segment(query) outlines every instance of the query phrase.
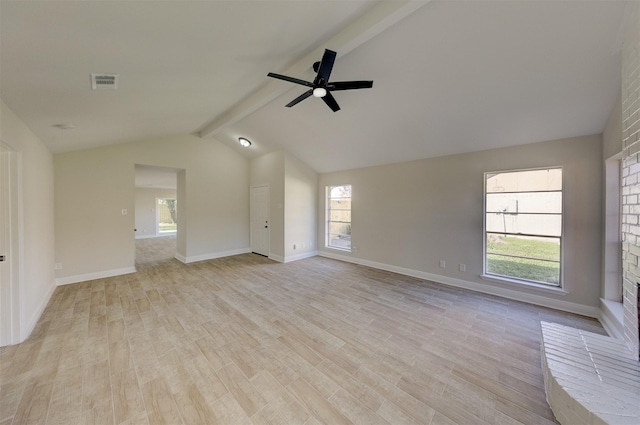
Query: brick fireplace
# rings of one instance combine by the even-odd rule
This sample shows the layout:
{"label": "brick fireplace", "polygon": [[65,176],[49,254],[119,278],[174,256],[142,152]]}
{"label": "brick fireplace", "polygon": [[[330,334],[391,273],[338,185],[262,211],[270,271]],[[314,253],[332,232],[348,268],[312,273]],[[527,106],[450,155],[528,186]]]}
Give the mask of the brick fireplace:
{"label": "brick fireplace", "polygon": [[551,323],[542,323],[542,352],[543,370],[547,399],[558,421],[563,424],[587,423],[596,425],[623,424],[640,424],[640,152],[640,2],[629,2],[625,14],[625,32],[622,47],[621,101],[622,105],[622,215],[621,220],[623,285],[622,289],[624,341],[616,338],[599,335]]}
{"label": "brick fireplace", "polygon": [[630,26],[623,42],[622,55],[622,85],[621,89],[622,107],[623,152],[622,189],[622,223],[623,269],[624,336],[627,344],[634,353],[638,353],[640,359],[640,317],[639,310],[640,254],[640,72],[640,8],[635,4],[628,14]]}

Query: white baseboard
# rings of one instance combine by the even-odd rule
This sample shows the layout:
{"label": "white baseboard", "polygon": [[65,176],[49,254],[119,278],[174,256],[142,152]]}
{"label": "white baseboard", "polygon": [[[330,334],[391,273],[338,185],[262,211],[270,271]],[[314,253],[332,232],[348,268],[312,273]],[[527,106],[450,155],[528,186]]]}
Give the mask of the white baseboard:
{"label": "white baseboard", "polygon": [[239,249],[221,252],[209,253],[195,256],[191,256],[185,257],[181,255],[176,253],[174,257],[180,261],[186,264],[201,261],[203,261],[220,258],[236,255],[243,254],[251,252],[249,248],[243,248]]}
{"label": "white baseboard", "polygon": [[318,255],[318,251],[311,251],[303,253],[284,257],[279,255],[271,254],[267,257],[270,259],[282,263],[287,263],[304,259],[313,257]]}
{"label": "white baseboard", "polygon": [[622,303],[616,302],[609,300],[601,299],[601,307],[599,319],[605,329],[610,336],[618,339],[625,340],[624,334],[623,315],[624,315]]}
{"label": "white baseboard", "polygon": [[353,263],[405,275],[435,282],[450,286],[457,287],[514,300],[542,306],[595,318],[600,318],[600,309],[596,307],[573,303],[543,296],[531,294],[481,283],[468,281],[406,268],[381,263],[322,251],[319,251],[317,255],[325,257]]}
{"label": "white baseboard", "polygon": [[285,257],[280,256],[275,254],[269,254],[268,258],[274,261],[281,262],[279,263],[284,263],[285,261]]}
{"label": "white baseboard", "polygon": [[92,280],[111,277],[127,274],[135,273],[136,271],[135,267],[127,267],[125,268],[115,269],[79,275],[70,276],[56,279],[56,285],[59,286],[76,283]]}
{"label": "white baseboard", "polygon": [[311,251],[307,252],[294,255],[286,256],[285,255],[284,262],[285,263],[287,263],[304,259],[313,257],[318,255],[318,251]]}
{"label": "white baseboard", "polygon": [[57,286],[54,281],[54,283],[48,290],[46,295],[43,299],[38,307],[32,316],[25,325],[20,327],[19,335],[20,341],[13,342],[15,343],[13,344],[22,342],[27,339],[32,332],[36,325],[49,302]]}

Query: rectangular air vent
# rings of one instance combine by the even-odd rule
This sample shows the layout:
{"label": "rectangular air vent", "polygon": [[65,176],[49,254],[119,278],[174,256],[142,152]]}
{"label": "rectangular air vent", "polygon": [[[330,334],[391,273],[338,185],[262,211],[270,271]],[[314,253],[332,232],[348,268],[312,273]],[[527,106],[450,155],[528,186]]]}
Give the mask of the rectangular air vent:
{"label": "rectangular air vent", "polygon": [[93,90],[102,89],[118,89],[118,74],[91,74],[91,82]]}

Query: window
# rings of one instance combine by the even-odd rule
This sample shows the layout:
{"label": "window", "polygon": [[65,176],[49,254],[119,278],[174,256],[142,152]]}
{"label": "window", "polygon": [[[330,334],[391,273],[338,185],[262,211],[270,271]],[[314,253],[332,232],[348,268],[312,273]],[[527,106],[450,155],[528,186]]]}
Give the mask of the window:
{"label": "window", "polygon": [[328,186],[326,190],[327,194],[326,227],[326,247],[341,249],[346,250],[351,250],[351,208],[352,192],[351,185],[343,185],[339,186]]}
{"label": "window", "polygon": [[170,198],[157,198],[157,234],[160,235],[175,234],[177,230],[177,203],[176,199]]}
{"label": "window", "polygon": [[603,267],[604,277],[604,299],[622,303],[622,296],[623,292],[622,281],[622,264],[621,203],[621,191],[622,183],[620,154],[613,158],[605,161],[604,200],[605,198],[604,247]]}
{"label": "window", "polygon": [[560,287],[561,279],[562,207],[562,168],[557,168],[505,172],[485,173],[485,274],[523,281]]}

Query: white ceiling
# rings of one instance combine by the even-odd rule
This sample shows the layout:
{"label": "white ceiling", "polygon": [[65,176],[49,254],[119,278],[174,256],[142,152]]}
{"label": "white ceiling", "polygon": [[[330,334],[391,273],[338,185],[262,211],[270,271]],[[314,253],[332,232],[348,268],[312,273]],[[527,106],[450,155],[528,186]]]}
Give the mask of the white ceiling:
{"label": "white ceiling", "polygon": [[[383,2],[306,0],[272,1],[90,1],[0,1],[0,6],[0,91],[2,99],[56,153],[108,144],[188,133],[217,138],[250,158],[278,149],[286,149],[320,172],[325,172],[493,148],[602,132],[620,87],[620,29],[626,3],[619,1],[387,1]],[[283,106],[304,91],[303,87],[265,77],[271,71],[312,80],[311,66],[325,47],[339,51],[331,80],[373,79],[373,89],[334,93],[343,110],[333,114],[319,99],[310,98],[291,109]],[[91,91],[89,74],[99,72],[120,74],[118,91]],[[255,144],[247,150],[237,146],[238,136],[248,137]],[[74,130],[59,130],[53,124],[74,123]]]}

